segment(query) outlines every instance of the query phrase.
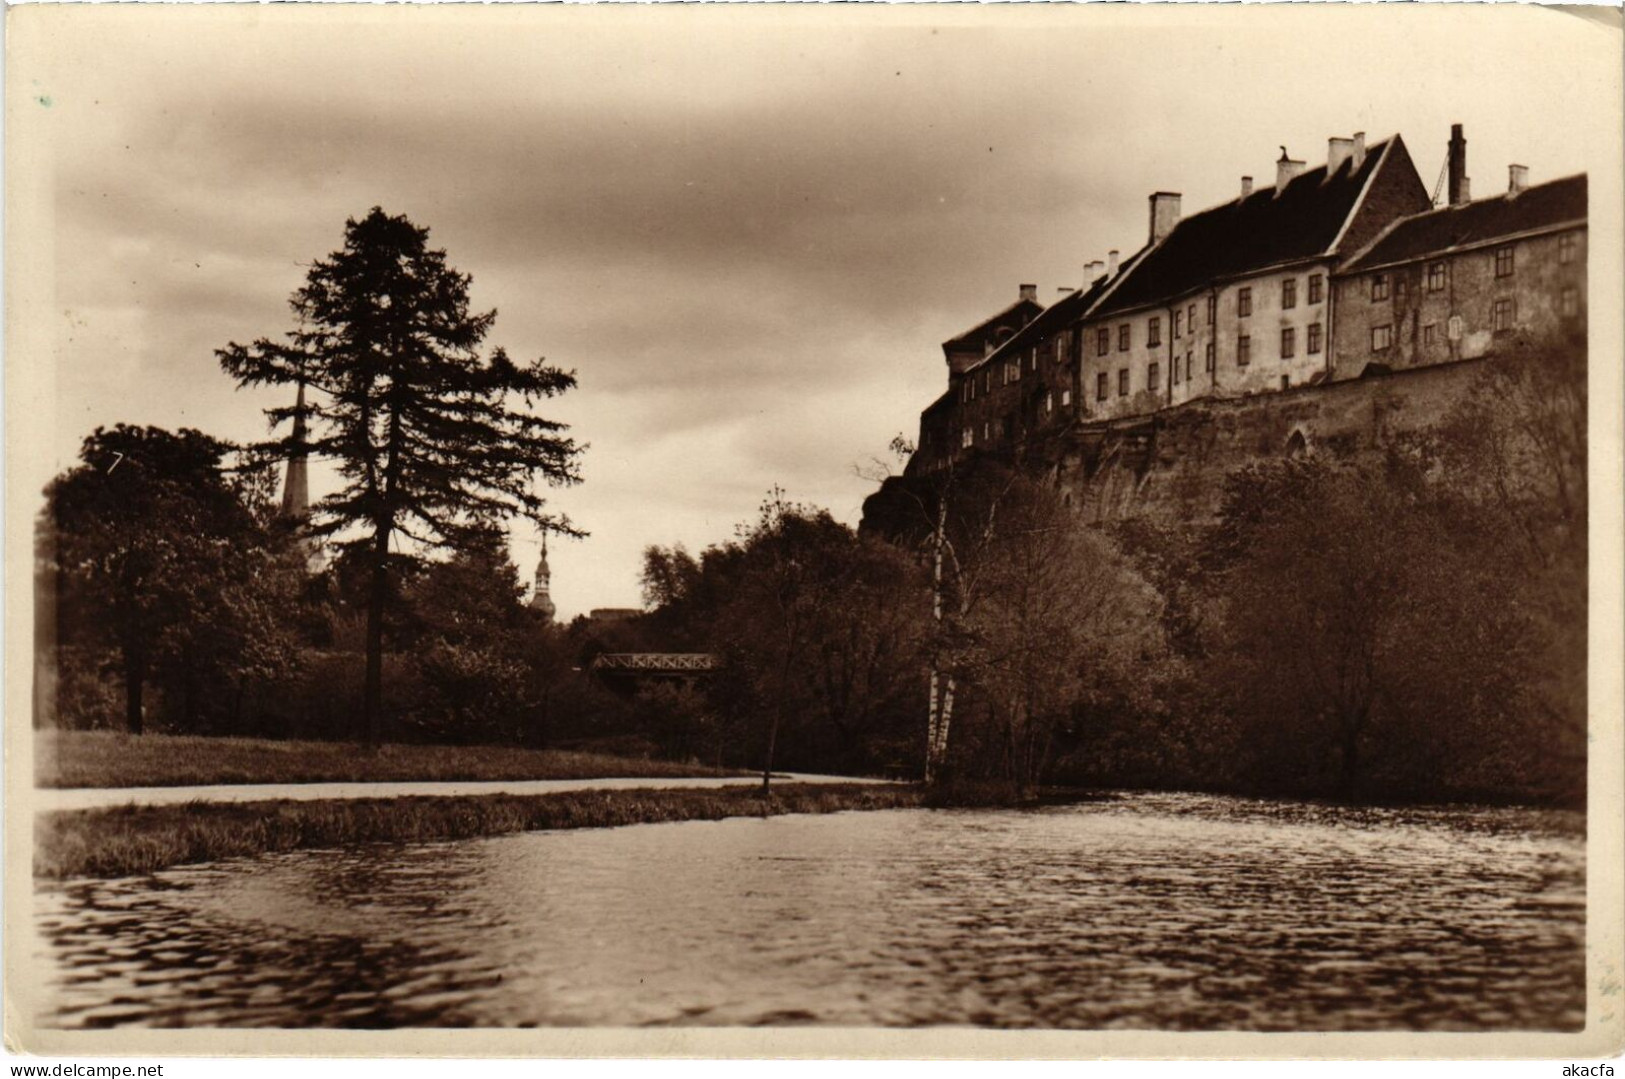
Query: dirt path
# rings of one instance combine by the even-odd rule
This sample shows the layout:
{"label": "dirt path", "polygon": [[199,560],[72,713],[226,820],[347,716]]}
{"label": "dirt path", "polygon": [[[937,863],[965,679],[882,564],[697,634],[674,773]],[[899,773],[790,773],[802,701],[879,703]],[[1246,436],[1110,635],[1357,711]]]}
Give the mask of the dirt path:
{"label": "dirt path", "polygon": [[[35,811],[92,809],[128,805],[168,805],[192,802],[239,802],[281,800],[307,800],[508,794],[541,794],[599,790],[658,789],[701,789],[760,784],[760,777],[664,778],[611,778],[563,780],[341,783],[316,783],[128,788],[35,789],[30,798]],[[777,776],[775,782],[806,784],[829,783],[883,783],[889,781],[860,778],[787,773]]]}

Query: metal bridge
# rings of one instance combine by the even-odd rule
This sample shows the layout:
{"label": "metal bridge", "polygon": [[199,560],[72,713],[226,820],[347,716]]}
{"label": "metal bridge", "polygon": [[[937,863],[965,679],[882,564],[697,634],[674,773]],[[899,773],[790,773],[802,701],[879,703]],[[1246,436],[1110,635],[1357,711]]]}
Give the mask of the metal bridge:
{"label": "metal bridge", "polygon": [[691,677],[715,672],[723,667],[721,656],[709,653],[603,653],[591,660],[590,669],[601,674],[626,674],[653,677]]}

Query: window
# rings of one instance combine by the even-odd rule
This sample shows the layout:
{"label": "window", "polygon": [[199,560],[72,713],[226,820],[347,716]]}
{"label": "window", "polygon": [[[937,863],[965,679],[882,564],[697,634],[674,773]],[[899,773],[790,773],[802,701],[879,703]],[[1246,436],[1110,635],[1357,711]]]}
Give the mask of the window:
{"label": "window", "polygon": [[1307,354],[1312,355],[1320,354],[1322,347],[1322,323],[1316,322],[1309,325],[1307,331]]}
{"label": "window", "polygon": [[1187,382],[1191,381],[1192,377],[1192,372],[1193,352],[1188,349],[1185,358],[1185,369],[1184,374]]}
{"label": "window", "polygon": [[1250,336],[1246,335],[1242,335],[1238,337],[1237,346],[1237,366],[1243,367],[1249,365],[1250,361]]}
{"label": "window", "polygon": [[1288,390],[1291,384],[1290,379],[1290,375],[1282,375],[1280,378],[1280,386],[1281,390]]}
{"label": "window", "polygon": [[1323,294],[1323,276],[1319,274],[1311,274],[1308,279],[1308,289],[1307,302],[1312,305],[1322,302]]}
{"label": "window", "polygon": [[1129,391],[1129,372],[1127,368],[1118,370],[1118,396],[1126,396]]}
{"label": "window", "polygon": [[1204,371],[1211,372],[1214,370],[1215,362],[1215,344],[1212,342],[1208,342],[1205,347]]}
{"label": "window", "polygon": [[1446,280],[1446,264],[1442,260],[1429,264],[1427,271],[1427,291],[1432,292],[1441,291],[1445,288]]}
{"label": "window", "polygon": [[1495,253],[1495,276],[1498,278],[1510,276],[1514,273],[1514,250],[1511,245],[1497,249]]}
{"label": "window", "polygon": [[1196,305],[1193,301],[1188,307],[1186,323],[1189,331],[1194,334],[1196,332],[1197,318]]}
{"label": "window", "polygon": [[1375,352],[1385,351],[1392,345],[1392,325],[1383,325],[1372,328],[1371,333],[1371,350]]}
{"label": "window", "polygon": [[1160,387],[1160,364],[1153,362],[1148,365],[1147,390],[1157,391]]}
{"label": "window", "polygon": [[991,388],[991,370],[984,370],[982,385],[982,392],[985,394],[989,392]]}
{"label": "window", "polygon": [[1252,311],[1252,299],[1250,287],[1243,287],[1238,290],[1237,306],[1238,310],[1238,317],[1246,317],[1251,315]]}
{"label": "window", "polygon": [[1436,324],[1428,324],[1423,327],[1423,345],[1430,345],[1434,344],[1436,340]]}
{"label": "window", "polygon": [[1063,389],[1061,397],[1061,405],[1068,408],[1071,404],[1071,397],[1072,397],[1070,389]]}
{"label": "window", "polygon": [[1295,328],[1288,327],[1281,330],[1281,339],[1280,354],[1282,359],[1291,359],[1295,354]]}
{"label": "window", "polygon": [[1210,295],[1206,300],[1206,321],[1209,326],[1214,325],[1216,320],[1216,297]]}
{"label": "window", "polygon": [[1173,325],[1172,334],[1175,340],[1180,338],[1182,333],[1183,317],[1183,311],[1176,309],[1173,315]]}
{"label": "window", "polygon": [[990,422],[984,421],[982,433],[982,439],[985,443],[990,437],[991,431]]}
{"label": "window", "polygon": [[1371,293],[1370,298],[1372,302],[1383,301],[1389,299],[1390,287],[1388,275],[1384,274],[1374,274],[1371,280]]}
{"label": "window", "polygon": [[1571,317],[1577,314],[1579,309],[1578,296],[1578,291],[1576,287],[1570,286],[1563,289],[1561,293],[1561,314],[1566,317]]}
{"label": "window", "polygon": [[1028,365],[1030,371],[1037,371],[1039,350],[1036,346],[1028,352]]}
{"label": "window", "polygon": [[1171,366],[1171,380],[1172,384],[1176,385],[1180,383],[1182,374],[1180,363],[1177,356]]}
{"label": "window", "polygon": [[1097,330],[1097,355],[1104,355],[1108,353],[1110,345],[1110,333],[1108,328],[1102,327]]}
{"label": "window", "polygon": [[1493,309],[1493,332],[1498,333],[1504,333],[1509,332],[1513,329],[1514,317],[1513,301],[1509,299],[1501,299],[1495,301]]}
{"label": "window", "polygon": [[1100,372],[1097,376],[1097,400],[1103,401],[1107,399],[1108,395],[1108,374],[1105,372]]}
{"label": "window", "polygon": [[1119,327],[1118,338],[1118,351],[1126,351],[1130,348],[1131,336],[1131,328],[1129,324],[1124,324]]}
{"label": "window", "polygon": [[1565,264],[1573,262],[1577,254],[1577,233],[1565,233],[1559,237],[1559,262]]}
{"label": "window", "polygon": [[1148,321],[1147,347],[1156,347],[1160,345],[1160,317],[1152,316]]}
{"label": "window", "polygon": [[1052,412],[1054,407],[1053,392],[1046,392],[1044,406],[1044,410],[1046,414]]}
{"label": "window", "polygon": [[1405,278],[1396,276],[1394,284],[1394,293],[1396,302],[1402,302],[1407,298],[1408,290],[1408,283]]}
{"label": "window", "polygon": [[1281,309],[1291,309],[1296,307],[1296,278],[1286,278],[1281,283]]}
{"label": "window", "polygon": [[968,403],[974,399],[974,380],[968,380],[962,387],[962,402]]}
{"label": "window", "polygon": [[962,448],[967,448],[973,445],[974,438],[974,431],[972,427],[967,426],[962,429]]}

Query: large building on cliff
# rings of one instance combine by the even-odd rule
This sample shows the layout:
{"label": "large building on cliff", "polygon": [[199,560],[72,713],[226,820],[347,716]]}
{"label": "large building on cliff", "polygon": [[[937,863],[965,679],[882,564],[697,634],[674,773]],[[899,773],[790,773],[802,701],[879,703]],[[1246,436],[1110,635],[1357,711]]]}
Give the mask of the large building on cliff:
{"label": "large building on cliff", "polygon": [[[1583,175],[1530,187],[1524,166],[1512,165],[1506,192],[1476,202],[1469,197],[1465,138],[1456,124],[1447,147],[1448,202],[1437,210],[1400,135],[1367,145],[1364,133],[1328,139],[1326,160],[1312,168],[1283,151],[1270,187],[1243,176],[1235,199],[1183,218],[1178,193],[1151,194],[1146,242],[1134,255],[1088,264],[1085,285],[1044,310],[1033,286],[1023,286],[1019,302],[943,345],[950,385],[924,412],[910,474],[930,473],[975,453],[1011,454],[1041,444],[1085,458],[1126,430],[1139,447],[1171,424],[1193,434],[1191,412],[1270,415],[1269,435],[1246,441],[1239,454],[1270,451],[1272,438],[1284,431],[1281,448],[1302,448],[1339,427],[1307,417],[1335,413],[1356,427],[1368,421],[1348,414],[1348,401],[1369,399],[1375,390],[1336,391],[1338,383],[1490,356],[1511,342],[1583,336],[1585,310],[1586,180]],[[1417,391],[1435,394],[1440,378],[1417,381]]]}

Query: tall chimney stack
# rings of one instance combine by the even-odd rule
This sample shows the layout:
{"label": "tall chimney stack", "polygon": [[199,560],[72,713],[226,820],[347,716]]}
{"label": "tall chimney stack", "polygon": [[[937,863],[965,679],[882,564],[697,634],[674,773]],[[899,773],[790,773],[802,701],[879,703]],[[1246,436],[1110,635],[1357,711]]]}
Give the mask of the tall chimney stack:
{"label": "tall chimney stack", "polygon": [[1113,249],[1108,252],[1108,259],[1106,267],[1106,271],[1109,276],[1115,276],[1119,268],[1119,250]]}
{"label": "tall chimney stack", "polygon": [[1276,195],[1280,195],[1289,183],[1303,172],[1305,167],[1305,162],[1291,159],[1288,154],[1285,146],[1282,146],[1282,156],[1277,162],[1277,176],[1275,188]]}
{"label": "tall chimney stack", "polygon": [[1037,302],[1037,285],[1030,283],[1024,283],[1019,286],[1019,296],[1020,300],[1025,301]]}
{"label": "tall chimney stack", "polygon": [[1249,176],[1241,176],[1240,198],[1244,200],[1252,194],[1254,189],[1253,177]]}
{"label": "tall chimney stack", "polygon": [[1085,273],[1085,289],[1091,286],[1101,275],[1104,264],[1101,260],[1092,260],[1086,264]]}
{"label": "tall chimney stack", "polygon": [[1528,187],[1528,170],[1527,166],[1512,163],[1509,167],[1509,192],[1515,194],[1521,192]]}
{"label": "tall chimney stack", "polygon": [[1460,123],[1452,125],[1451,138],[1448,144],[1447,172],[1448,176],[1448,204],[1453,207],[1469,201],[1469,184],[1466,172],[1466,141],[1463,135],[1463,127]]}
{"label": "tall chimney stack", "polygon": [[1366,155],[1365,131],[1355,132],[1352,139],[1351,156],[1353,163],[1352,169],[1357,172],[1363,166]]}
{"label": "tall chimney stack", "polygon": [[1344,163],[1352,159],[1353,153],[1353,142],[1352,138],[1332,137],[1328,139],[1327,178],[1329,179],[1337,173]]}
{"label": "tall chimney stack", "polygon": [[1149,196],[1150,212],[1149,240],[1153,243],[1158,242],[1172,232],[1180,218],[1181,197],[1180,193],[1158,192]]}

